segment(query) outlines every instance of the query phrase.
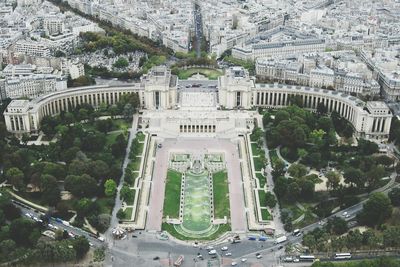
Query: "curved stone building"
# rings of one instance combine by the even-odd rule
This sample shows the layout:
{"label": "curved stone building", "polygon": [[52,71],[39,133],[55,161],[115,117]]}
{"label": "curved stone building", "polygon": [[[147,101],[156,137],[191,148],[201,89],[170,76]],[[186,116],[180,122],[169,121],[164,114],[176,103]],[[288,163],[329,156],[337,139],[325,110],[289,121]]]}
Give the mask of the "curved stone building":
{"label": "curved stone building", "polygon": [[[75,88],[53,93],[31,100],[15,100],[11,102],[4,113],[7,130],[15,134],[30,133],[37,133],[40,128],[40,121],[45,116],[59,114],[62,110],[67,111],[78,104],[87,103],[97,107],[101,104],[115,104],[123,94],[138,93],[140,98],[142,107],[148,111],[144,118],[147,123],[159,132],[166,128],[170,134],[183,135],[193,131],[188,129],[194,127],[194,133],[203,133],[220,135],[227,131],[217,121],[227,117],[231,118],[240,129],[252,128],[251,122],[252,112],[248,116],[242,115],[235,111],[230,113],[225,110],[218,110],[217,105],[227,109],[236,109],[249,110],[255,107],[278,108],[288,106],[293,96],[299,96],[303,103],[303,107],[315,111],[319,103],[323,103],[329,112],[335,111],[348,120],[354,127],[356,136],[375,141],[386,141],[389,135],[392,116],[391,112],[386,104],[380,101],[364,102],[359,99],[340,92],[300,86],[294,86],[278,84],[256,84],[254,78],[249,76],[248,72],[240,67],[233,67],[225,70],[225,75],[220,77],[215,85],[218,102],[215,108],[211,107],[206,110],[210,115],[207,119],[206,126],[199,126],[199,130],[190,122],[204,120],[204,115],[200,110],[192,111],[188,108],[179,110],[179,97],[182,86],[176,76],[170,74],[170,70],[165,67],[155,67],[148,74],[143,76],[140,83],[135,83],[122,86],[112,86],[104,85]],[[215,130],[212,125],[218,125]],[[208,85],[204,90],[213,86]],[[163,119],[164,114],[169,116]]]}

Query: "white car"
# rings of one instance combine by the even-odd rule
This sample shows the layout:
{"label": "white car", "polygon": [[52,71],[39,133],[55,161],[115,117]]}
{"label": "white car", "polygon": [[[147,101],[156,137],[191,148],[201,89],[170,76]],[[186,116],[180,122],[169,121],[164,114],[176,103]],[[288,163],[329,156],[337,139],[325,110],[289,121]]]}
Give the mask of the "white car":
{"label": "white car", "polygon": [[57,230],[58,228],[58,227],[49,223],[48,226],[49,228],[53,230]]}
{"label": "white car", "polygon": [[236,266],[237,264],[237,262],[233,262],[232,261],[231,266]]}
{"label": "white car", "polygon": [[261,259],[262,257],[261,253],[260,255],[257,255],[256,257],[257,259]]}
{"label": "white car", "polygon": [[220,249],[223,251],[229,250],[228,249],[228,247],[225,246]]}
{"label": "white car", "polygon": [[25,216],[29,217],[27,218],[32,218],[32,215],[30,213],[26,213]]}
{"label": "white car", "polygon": [[215,255],[216,254],[216,250],[212,249],[214,250],[211,250],[207,253],[210,255]]}
{"label": "white car", "polygon": [[297,258],[293,260],[293,262],[297,262],[301,261]]}
{"label": "white car", "polygon": [[344,213],[341,215],[346,216],[349,214],[347,212],[342,212]]}
{"label": "white car", "polygon": [[247,260],[247,258],[243,258],[242,257],[241,262],[246,262]]}
{"label": "white car", "polygon": [[44,222],[42,220],[34,216],[32,217],[34,221],[39,222]]}
{"label": "white car", "polygon": [[232,256],[232,253],[228,252],[229,253],[225,253],[225,256]]}

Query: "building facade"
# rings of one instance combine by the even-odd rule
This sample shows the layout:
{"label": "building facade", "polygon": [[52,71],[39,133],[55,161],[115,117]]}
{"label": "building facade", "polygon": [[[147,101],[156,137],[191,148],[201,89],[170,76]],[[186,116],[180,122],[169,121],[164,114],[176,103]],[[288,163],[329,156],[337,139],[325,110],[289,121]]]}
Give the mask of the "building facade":
{"label": "building facade", "polygon": [[232,50],[232,57],[243,60],[250,60],[254,61],[258,58],[283,57],[300,54],[316,52],[321,52],[325,51],[326,47],[325,40],[321,39],[307,39],[303,40],[286,41],[278,42],[274,42],[259,44],[253,44],[248,46],[242,47],[234,47]]}
{"label": "building facade", "polygon": [[[15,134],[30,133],[37,133],[40,128],[40,122],[43,117],[55,115],[63,111],[67,111],[79,104],[88,103],[96,108],[103,103],[110,105],[117,103],[123,94],[138,93],[143,109],[154,112],[144,118],[148,125],[155,129],[163,124],[171,127],[170,132],[179,133],[200,132],[220,134],[226,133],[231,128],[250,129],[252,117],[248,115],[240,115],[241,111],[248,110],[255,107],[274,108],[280,108],[291,104],[292,97],[298,96],[302,99],[303,107],[312,110],[316,110],[319,103],[323,103],[329,112],[335,111],[348,120],[354,128],[356,136],[381,143],[388,139],[392,116],[391,112],[385,103],[376,101],[366,103],[355,97],[339,92],[308,87],[277,84],[256,84],[245,69],[238,67],[227,68],[225,75],[218,79],[218,104],[230,110],[215,110],[211,112],[190,112],[179,109],[176,104],[178,96],[177,87],[179,80],[165,67],[155,67],[147,75],[143,76],[141,82],[122,86],[111,86],[103,85],[69,89],[64,91],[48,94],[31,101],[25,100],[17,100],[11,102],[4,113],[7,130]],[[225,123],[225,127],[219,128]]]}

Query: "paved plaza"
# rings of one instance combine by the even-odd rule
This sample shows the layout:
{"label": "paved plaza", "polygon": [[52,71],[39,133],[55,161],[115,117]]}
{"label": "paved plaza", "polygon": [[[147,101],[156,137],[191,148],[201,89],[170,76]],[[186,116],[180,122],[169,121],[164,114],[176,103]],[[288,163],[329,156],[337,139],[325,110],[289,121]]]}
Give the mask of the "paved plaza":
{"label": "paved plaza", "polygon": [[152,231],[160,231],[162,222],[163,212],[163,206],[165,191],[165,186],[169,157],[170,153],[206,154],[215,152],[224,153],[227,166],[229,189],[230,201],[231,211],[231,226],[233,232],[245,232],[247,229],[243,192],[239,158],[236,145],[228,140],[211,138],[195,139],[186,138],[182,139],[165,139],[162,143],[162,147],[157,149],[156,158],[156,162],[153,176],[151,193],[147,223],[147,230]]}

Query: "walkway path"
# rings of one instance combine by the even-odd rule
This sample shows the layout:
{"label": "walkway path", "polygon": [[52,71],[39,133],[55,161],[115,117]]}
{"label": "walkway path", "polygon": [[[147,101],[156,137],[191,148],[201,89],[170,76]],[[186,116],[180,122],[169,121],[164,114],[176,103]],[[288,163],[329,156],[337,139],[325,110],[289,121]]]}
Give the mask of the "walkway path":
{"label": "walkway path", "polygon": [[48,208],[37,204],[30,201],[26,199],[21,197],[13,192],[12,190],[8,190],[8,191],[13,197],[19,201],[28,205],[36,209],[46,212],[48,211]]}
{"label": "walkway path", "polygon": [[[122,202],[120,198],[120,191],[123,185],[126,168],[129,162],[129,158],[130,150],[132,143],[133,139],[136,137],[138,120],[138,113],[133,116],[132,122],[132,126],[129,130],[129,137],[127,145],[126,152],[122,167],[122,173],[120,181],[115,199],[115,203],[111,218],[110,226],[106,233],[105,234],[107,238],[112,238],[112,232],[111,234],[112,229],[118,225],[118,220],[116,216],[116,215],[118,211],[122,206]],[[111,242],[108,244],[112,244]]]}
{"label": "walkway path", "polygon": [[[265,136],[264,134],[263,143],[263,148],[265,152],[265,156],[269,164],[266,166],[265,170],[267,186],[267,191],[271,192],[276,198],[274,191],[274,183],[273,178],[271,172],[272,172],[271,165],[271,160],[269,154],[269,150],[267,145],[267,141]],[[272,210],[272,214],[275,227],[275,233],[285,233],[284,227],[282,222],[280,218],[280,214],[279,205],[276,205]],[[259,124],[264,132],[265,130],[262,123],[262,117],[260,114],[258,117],[258,126]],[[277,152],[278,154],[278,149]]]}
{"label": "walkway path", "polygon": [[292,164],[289,162],[283,157],[282,156],[280,152],[281,145],[280,147],[279,145],[276,149],[277,156],[288,166],[289,166]]}

